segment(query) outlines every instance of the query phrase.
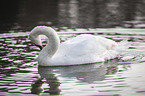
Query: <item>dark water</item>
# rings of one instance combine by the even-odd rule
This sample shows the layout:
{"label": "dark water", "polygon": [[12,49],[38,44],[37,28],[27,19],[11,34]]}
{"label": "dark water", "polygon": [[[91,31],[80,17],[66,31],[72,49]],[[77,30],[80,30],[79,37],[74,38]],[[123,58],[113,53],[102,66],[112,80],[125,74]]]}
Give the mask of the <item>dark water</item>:
{"label": "dark water", "polygon": [[144,12],[145,6],[145,0],[93,0],[42,0],[15,0],[11,1],[5,0],[5,3],[4,1],[0,3],[0,22],[1,26],[0,27],[0,31],[3,32],[7,32],[16,30],[17,31],[21,31],[31,30],[34,26],[41,25],[45,25],[55,27],[61,29],[63,28],[61,27],[74,28],[94,28],[98,27],[105,28],[115,27],[136,28],[145,28],[145,10]]}
{"label": "dark water", "polygon": [[[78,96],[145,96],[145,69],[144,71],[145,65],[145,14],[144,10],[145,1],[143,0],[134,1],[130,0],[63,0],[15,0],[8,2],[0,3],[2,5],[7,4],[7,8],[2,6],[0,16],[0,73],[0,96],[32,96],[38,95],[47,96],[51,95]],[[121,54],[120,59],[117,59],[101,63],[86,65],[75,66],[61,67],[38,67],[37,61],[36,59],[40,51],[35,47],[33,46],[28,38],[28,35],[33,27],[38,25],[45,25],[53,27],[58,33],[62,42],[75,36],[82,34],[89,34],[102,36],[119,42],[126,39],[128,40],[129,49],[125,51]],[[46,42],[43,38],[43,45],[45,46]]]}

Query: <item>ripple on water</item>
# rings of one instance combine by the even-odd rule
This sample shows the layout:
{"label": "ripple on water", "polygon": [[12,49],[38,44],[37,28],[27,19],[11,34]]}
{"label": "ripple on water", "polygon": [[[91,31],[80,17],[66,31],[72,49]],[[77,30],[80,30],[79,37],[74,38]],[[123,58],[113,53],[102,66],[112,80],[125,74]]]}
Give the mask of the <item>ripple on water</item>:
{"label": "ripple on water", "polygon": [[[1,52],[0,57],[1,62],[0,74],[1,72],[0,79],[0,95],[7,95],[22,96],[20,95],[29,96],[34,96],[31,94],[31,90],[36,88],[34,83],[38,83],[38,89],[43,91],[39,95],[48,95],[55,91],[55,93],[67,96],[75,95],[76,96],[91,96],[89,95],[98,96],[127,96],[125,95],[132,96],[145,96],[145,85],[144,87],[145,79],[144,75],[145,61],[145,53],[144,55],[145,48],[144,39],[145,35],[144,30],[130,29],[103,29],[76,29],[76,32],[72,29],[68,29],[63,30],[59,33],[61,41],[62,42],[79,34],[84,34],[84,33],[97,35],[109,38],[114,40],[118,42],[124,39],[129,39],[130,48],[120,57],[121,59],[115,63],[108,61],[108,64],[102,65],[97,64],[96,66],[92,66],[86,65],[88,66],[69,67],[51,68],[48,70],[44,70],[43,73],[44,78],[41,85],[38,82],[41,74],[38,74],[36,58],[39,53],[38,49],[37,49],[31,45],[30,40],[26,40],[28,32],[24,32],[0,35],[0,48]],[[43,40],[44,45],[47,43]]]}

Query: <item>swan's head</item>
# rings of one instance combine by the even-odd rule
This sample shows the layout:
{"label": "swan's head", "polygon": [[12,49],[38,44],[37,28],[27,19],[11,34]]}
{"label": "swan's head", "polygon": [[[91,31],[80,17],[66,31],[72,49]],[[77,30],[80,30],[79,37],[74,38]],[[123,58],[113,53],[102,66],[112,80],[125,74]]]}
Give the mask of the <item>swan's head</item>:
{"label": "swan's head", "polygon": [[29,35],[29,38],[31,41],[35,46],[40,48],[41,51],[43,47],[42,46],[40,35],[35,34],[34,35],[32,31]]}

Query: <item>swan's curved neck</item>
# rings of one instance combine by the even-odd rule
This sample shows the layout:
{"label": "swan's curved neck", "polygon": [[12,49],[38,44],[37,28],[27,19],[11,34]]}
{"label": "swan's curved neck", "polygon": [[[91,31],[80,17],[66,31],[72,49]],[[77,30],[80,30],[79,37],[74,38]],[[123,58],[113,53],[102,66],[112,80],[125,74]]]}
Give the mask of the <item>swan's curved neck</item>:
{"label": "swan's curved neck", "polygon": [[43,49],[40,53],[38,57],[38,61],[44,60],[44,58],[47,59],[45,57],[49,58],[53,58],[52,57],[56,52],[59,47],[60,43],[59,37],[58,36],[55,30],[50,27],[42,27],[44,26],[41,27],[36,29],[35,31],[37,34],[37,36],[36,37],[40,35],[44,35],[48,37],[49,42]]}

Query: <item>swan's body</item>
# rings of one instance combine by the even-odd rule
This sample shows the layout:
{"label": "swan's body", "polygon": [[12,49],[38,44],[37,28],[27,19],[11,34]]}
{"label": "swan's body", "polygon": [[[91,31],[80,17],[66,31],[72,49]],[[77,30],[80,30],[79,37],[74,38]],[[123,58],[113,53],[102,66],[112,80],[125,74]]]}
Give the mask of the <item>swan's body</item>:
{"label": "swan's body", "polygon": [[75,65],[82,64],[93,63],[111,59],[115,58],[118,54],[117,49],[118,44],[115,42],[109,39],[103,38],[105,37],[95,36],[86,34],[84,35],[80,35],[76,37],[65,42],[63,42],[60,46],[60,41],[58,36],[56,32],[52,28],[44,26],[39,26],[37,27],[36,27],[31,31],[30,36],[31,41],[32,41],[37,45],[41,46],[41,41],[39,35],[45,35],[48,37],[49,41],[49,42],[43,49],[40,53],[38,57],[38,61],[39,65],[44,66],[52,66],[71,65]]}

